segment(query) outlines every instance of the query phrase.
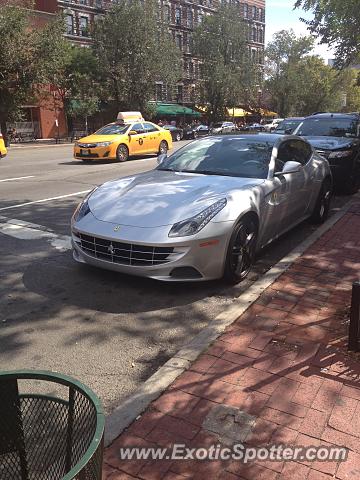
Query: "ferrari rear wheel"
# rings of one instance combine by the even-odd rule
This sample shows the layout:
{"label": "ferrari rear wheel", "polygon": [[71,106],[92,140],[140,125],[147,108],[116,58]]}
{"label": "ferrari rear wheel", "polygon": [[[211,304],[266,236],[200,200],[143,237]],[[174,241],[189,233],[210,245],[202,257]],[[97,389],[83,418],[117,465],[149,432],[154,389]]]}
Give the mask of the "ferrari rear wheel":
{"label": "ferrari rear wheel", "polygon": [[124,162],[128,160],[129,156],[129,151],[125,144],[120,144],[117,149],[116,154],[117,161],[122,162]]}
{"label": "ferrari rear wheel", "polygon": [[159,149],[159,155],[164,154],[166,154],[168,150],[168,145],[166,141],[164,140],[160,142]]}
{"label": "ferrari rear wheel", "polygon": [[310,220],[313,223],[317,224],[321,224],[325,222],[328,217],[329,213],[332,194],[332,184],[330,179],[325,179],[322,185],[312,214]]}
{"label": "ferrari rear wheel", "polygon": [[240,282],[246,278],[250,271],[255,257],[258,231],[257,223],[252,217],[241,219],[235,227],[231,237],[227,253],[224,275],[225,280],[230,283],[235,284]]}

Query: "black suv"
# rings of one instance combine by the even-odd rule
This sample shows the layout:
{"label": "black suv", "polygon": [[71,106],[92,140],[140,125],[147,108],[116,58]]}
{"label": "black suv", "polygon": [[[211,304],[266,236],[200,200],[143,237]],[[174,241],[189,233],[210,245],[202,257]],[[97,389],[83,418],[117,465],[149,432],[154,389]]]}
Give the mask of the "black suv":
{"label": "black suv", "polygon": [[343,113],[319,113],[308,117],[295,129],[294,134],[305,137],[319,153],[327,159],[330,165],[333,174],[334,184],[338,189],[350,194],[355,193],[360,187],[360,115],[353,113],[349,114]]}

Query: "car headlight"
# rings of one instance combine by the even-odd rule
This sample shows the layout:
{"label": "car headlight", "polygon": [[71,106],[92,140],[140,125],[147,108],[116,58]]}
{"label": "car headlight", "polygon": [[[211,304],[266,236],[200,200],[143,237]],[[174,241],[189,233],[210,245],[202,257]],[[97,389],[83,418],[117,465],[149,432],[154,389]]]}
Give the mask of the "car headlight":
{"label": "car headlight", "polygon": [[330,154],[328,158],[331,159],[340,158],[344,158],[352,155],[353,153],[353,151],[351,150],[346,150],[342,151],[337,151],[330,153]]}
{"label": "car headlight", "polygon": [[177,223],[173,225],[168,235],[170,237],[178,237],[194,235],[203,229],[210,221],[213,218],[226,206],[227,202],[226,198],[225,198],[218,201],[201,212],[193,217],[183,221]]}
{"label": "car headlight", "polygon": [[106,142],[100,142],[96,144],[98,148],[99,147],[106,147],[112,144],[113,142],[108,141]]}
{"label": "car headlight", "polygon": [[88,201],[89,201],[89,199],[92,194],[98,187],[95,187],[94,189],[90,191],[86,197],[80,202],[75,211],[72,218],[73,221],[79,221],[83,218],[89,213],[91,212]]}

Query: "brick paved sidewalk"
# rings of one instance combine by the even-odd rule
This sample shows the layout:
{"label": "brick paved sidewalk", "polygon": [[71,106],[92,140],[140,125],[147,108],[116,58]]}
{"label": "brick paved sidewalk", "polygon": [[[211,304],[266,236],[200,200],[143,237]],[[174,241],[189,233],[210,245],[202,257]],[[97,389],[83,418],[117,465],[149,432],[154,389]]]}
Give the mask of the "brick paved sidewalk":
{"label": "brick paved sidewalk", "polygon": [[[348,213],[298,259],[219,339],[148,408],[146,412],[105,451],[104,480],[129,480],[134,478],[148,480],[182,480],[186,479],[227,480],[293,480],[360,479],[360,363],[355,354],[349,355],[346,350],[348,320],[352,281],[359,279],[360,261],[360,204],[353,206]],[[120,461],[117,451],[120,446],[170,446],[175,443],[185,443],[188,447],[227,443],[226,432],[221,434],[209,419],[220,405],[234,407],[254,417],[255,422],[242,444],[255,446],[273,443],[304,446],[329,445],[345,446],[350,450],[347,462],[261,462],[244,465],[238,461],[150,460]],[[238,440],[244,440],[244,431],[238,430]],[[232,431],[224,420],[224,430],[228,433]]]}

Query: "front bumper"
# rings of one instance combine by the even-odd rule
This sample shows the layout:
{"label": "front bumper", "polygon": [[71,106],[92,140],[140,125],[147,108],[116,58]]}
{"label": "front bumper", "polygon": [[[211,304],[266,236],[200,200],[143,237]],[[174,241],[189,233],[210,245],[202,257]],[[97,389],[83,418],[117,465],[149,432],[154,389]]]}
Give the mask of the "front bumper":
{"label": "front bumper", "polygon": [[74,149],[74,158],[78,159],[87,160],[116,160],[116,150],[113,145],[110,145],[106,147],[82,148],[75,146]]}
{"label": "front bumper", "polygon": [[[85,263],[98,267],[123,273],[166,281],[177,282],[182,281],[203,281],[221,278],[223,274],[227,248],[232,230],[233,222],[209,223],[197,236],[177,239],[168,237],[169,227],[145,228],[122,226],[118,226],[111,223],[98,221],[91,213],[72,226],[73,258],[80,263]],[[119,227],[119,231],[113,231]]]}

